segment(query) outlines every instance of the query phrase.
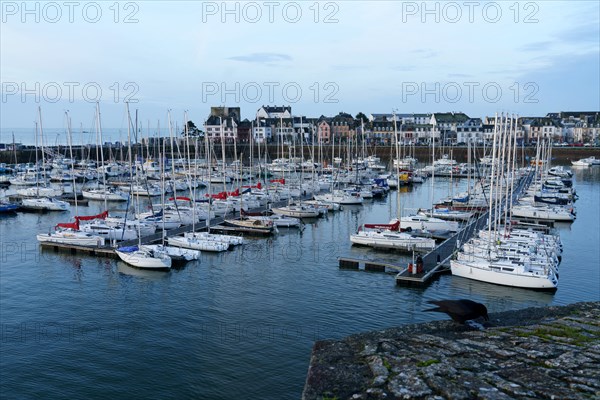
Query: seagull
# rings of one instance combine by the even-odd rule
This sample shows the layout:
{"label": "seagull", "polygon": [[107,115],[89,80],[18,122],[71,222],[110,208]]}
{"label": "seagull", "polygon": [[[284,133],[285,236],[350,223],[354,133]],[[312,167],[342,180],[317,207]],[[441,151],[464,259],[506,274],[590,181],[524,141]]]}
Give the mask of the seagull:
{"label": "seagull", "polygon": [[427,302],[439,306],[434,308],[423,310],[429,312],[442,312],[447,314],[455,321],[462,324],[466,324],[466,321],[473,320],[482,317],[487,321],[489,321],[487,309],[483,304],[466,299],[459,300],[432,300]]}

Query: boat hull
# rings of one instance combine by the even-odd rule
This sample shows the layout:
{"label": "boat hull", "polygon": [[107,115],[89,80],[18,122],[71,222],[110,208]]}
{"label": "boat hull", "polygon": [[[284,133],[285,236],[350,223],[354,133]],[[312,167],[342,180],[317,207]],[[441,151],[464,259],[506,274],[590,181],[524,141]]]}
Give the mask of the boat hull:
{"label": "boat hull", "polygon": [[546,291],[556,291],[558,282],[557,280],[547,276],[530,276],[518,274],[513,274],[489,269],[481,266],[476,263],[471,263],[455,260],[451,260],[451,269],[452,275],[465,278],[494,284],[506,286],[530,289]]}

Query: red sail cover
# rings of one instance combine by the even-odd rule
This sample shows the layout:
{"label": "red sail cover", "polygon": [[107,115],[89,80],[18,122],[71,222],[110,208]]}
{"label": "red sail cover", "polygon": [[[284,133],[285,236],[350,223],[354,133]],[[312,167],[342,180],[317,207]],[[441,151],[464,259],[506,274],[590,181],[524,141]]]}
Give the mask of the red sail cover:
{"label": "red sail cover", "polygon": [[79,222],[76,218],[76,221],[72,223],[58,223],[55,227],[55,229],[60,227],[61,228],[65,228],[70,229],[79,230]]}
{"label": "red sail cover", "polygon": [[236,190],[232,192],[228,192],[228,196],[233,196],[235,197],[240,195],[239,188],[237,189]]}
{"label": "red sail cover", "polygon": [[77,216],[74,218],[78,221],[87,221],[97,219],[106,219],[108,216],[108,211],[103,211],[105,212],[96,215],[88,216]]}
{"label": "red sail cover", "polygon": [[285,179],[283,178],[279,179],[273,179],[269,181],[272,183],[276,183],[285,184]]}
{"label": "red sail cover", "polygon": [[251,186],[247,185],[241,187],[245,188],[254,188],[261,189],[262,187],[262,186],[261,182],[258,182],[257,185]]}
{"label": "red sail cover", "polygon": [[398,230],[400,225],[400,221],[397,221],[393,224],[364,224],[365,229],[366,228],[377,229],[384,229],[388,230],[397,231]]}
{"label": "red sail cover", "polygon": [[225,192],[221,192],[217,194],[208,195],[210,194],[205,194],[205,197],[210,197],[214,199],[225,200],[227,197],[227,193]]}

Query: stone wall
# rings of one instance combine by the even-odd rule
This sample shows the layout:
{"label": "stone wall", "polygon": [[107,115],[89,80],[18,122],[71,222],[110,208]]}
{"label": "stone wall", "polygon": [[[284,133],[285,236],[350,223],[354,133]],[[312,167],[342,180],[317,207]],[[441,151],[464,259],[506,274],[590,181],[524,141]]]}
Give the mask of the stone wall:
{"label": "stone wall", "polygon": [[[600,148],[555,148],[552,153],[555,163],[562,164],[569,164],[571,160],[576,160],[593,156],[600,159]],[[390,158],[395,158],[395,149],[388,146],[371,146],[367,150],[368,155],[375,155],[381,158],[382,162],[388,166]],[[467,147],[459,147],[440,149],[436,148],[436,158],[440,158],[442,154],[451,154],[453,158],[459,162],[467,162]],[[342,152],[342,158],[346,158],[347,146],[323,146],[322,153],[324,159],[331,163],[333,149],[337,158]],[[409,151],[422,163],[430,164],[432,157],[430,147],[416,147]],[[288,158],[290,151],[286,145],[282,151],[280,146],[268,145],[269,154],[268,162],[282,155]],[[35,162],[35,150],[31,149],[17,151],[17,159],[19,163]],[[118,158],[123,153],[126,162],[127,158],[127,149],[110,148],[106,147],[103,152],[106,161],[111,153]],[[14,151],[1,151],[0,156],[0,162],[11,164],[15,162]],[[516,154],[519,163],[523,156],[534,157],[536,153],[535,147],[528,147],[523,150],[519,149]],[[238,144],[235,149],[239,157],[243,152],[245,164],[250,154],[250,146],[246,144]],[[234,156],[234,145],[225,145],[226,157],[230,162]],[[203,144],[196,155],[193,146],[190,150],[192,158],[196,157],[203,158],[204,150]],[[146,149],[138,145],[133,149],[133,154],[146,154]],[[312,150],[311,146],[305,146],[303,152],[305,160],[309,158]],[[301,157],[303,150],[298,147],[292,150],[292,156]],[[73,149],[74,157],[79,158],[81,154],[79,148]],[[479,157],[483,157],[483,148],[477,148],[476,153]],[[94,146],[89,156],[94,160],[96,156],[96,151]],[[216,151],[217,159],[221,159],[220,144]],[[59,151],[63,154],[68,154],[68,149],[62,147]],[[261,146],[261,158],[264,159],[264,146]],[[315,159],[318,159],[318,150],[315,145]],[[171,151],[167,146],[166,153],[170,158]],[[257,149],[255,146],[253,152],[255,159],[257,156]],[[150,148],[151,154],[157,150]],[[85,155],[90,152],[86,148]]]}
{"label": "stone wall", "polygon": [[303,400],[322,399],[507,399],[514,398],[581,399],[600,398],[600,301],[559,307],[534,308],[491,314],[489,326],[481,331],[449,321],[440,321],[354,335],[338,341],[318,341],[314,346],[303,395]]}

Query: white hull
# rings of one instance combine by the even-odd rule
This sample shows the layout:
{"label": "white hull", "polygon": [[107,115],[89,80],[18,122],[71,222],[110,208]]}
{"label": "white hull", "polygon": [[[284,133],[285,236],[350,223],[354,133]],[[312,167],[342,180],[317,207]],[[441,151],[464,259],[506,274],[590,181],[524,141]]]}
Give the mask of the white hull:
{"label": "white hull", "polygon": [[69,203],[60,200],[45,198],[33,198],[29,199],[23,199],[21,207],[25,209],[45,211],[66,211],[70,209]]}
{"label": "white hull", "polygon": [[355,196],[342,193],[338,194],[338,193],[331,194],[327,194],[319,195],[314,196],[315,200],[319,200],[320,201],[336,203],[342,205],[363,205],[363,198],[359,196]]}
{"label": "white hull", "polygon": [[435,209],[432,211],[425,211],[420,213],[426,216],[445,220],[454,221],[466,221],[473,216],[473,212],[467,212],[459,211],[444,209]]}
{"label": "white hull", "polygon": [[122,261],[137,268],[155,270],[171,269],[171,258],[164,253],[140,249],[140,250],[128,253],[117,250],[115,251]]}
{"label": "white hull", "polygon": [[127,201],[128,195],[122,192],[116,192],[98,189],[91,190],[82,190],[82,197],[92,200],[97,200],[104,201],[102,200],[113,201]]}
{"label": "white hull", "polygon": [[293,217],[284,217],[280,215],[276,215],[274,216],[249,216],[248,219],[254,219],[264,221],[271,221],[275,226],[280,227],[297,227],[299,228],[303,226],[303,224],[301,220],[297,218]]}
{"label": "white hull", "polygon": [[115,240],[119,241],[132,240],[138,238],[137,231],[130,228],[116,227],[110,226],[104,223],[95,223],[83,224],[80,226],[81,231],[102,237],[109,240]]}
{"label": "white hull", "polygon": [[142,248],[157,251],[161,251],[165,253],[174,260],[182,260],[189,261],[196,260],[200,258],[201,252],[197,250],[190,249],[186,249],[178,247],[158,245],[143,245]]}
{"label": "white hull", "polygon": [[354,244],[362,245],[377,248],[393,249],[409,251],[421,251],[425,252],[435,248],[435,240],[423,238],[416,238],[403,233],[389,232],[366,231],[362,231],[350,236],[350,241]]}
{"label": "white hull", "polygon": [[167,240],[168,244],[172,246],[202,251],[219,252],[226,251],[230,246],[226,243],[220,242],[200,239],[193,237],[168,237]]}
{"label": "white hull", "polygon": [[198,232],[194,233],[187,233],[183,236],[188,237],[193,237],[205,240],[220,242],[225,243],[229,246],[230,245],[240,245],[244,243],[244,239],[239,236],[228,235],[218,234],[213,234],[206,232]]}
{"label": "white hull", "polygon": [[586,167],[586,168],[591,166],[591,163],[586,160],[580,160],[576,161],[571,161],[572,165],[572,166],[579,167]]}
{"label": "white hull", "polygon": [[37,188],[29,187],[31,188],[19,189],[16,191],[18,195],[29,197],[39,197],[37,196],[46,197],[54,197],[59,196],[63,194],[63,190],[59,189],[46,187],[42,188]]}
{"label": "white hull", "polygon": [[528,218],[543,220],[563,221],[567,222],[571,222],[575,220],[575,216],[566,210],[541,207],[519,206],[514,206],[511,211],[512,215],[517,217]]}
{"label": "white hull", "polygon": [[455,260],[451,260],[451,270],[453,275],[469,279],[507,286],[543,290],[555,290],[559,281],[553,273],[536,275],[530,274],[519,274],[503,271],[504,265],[498,264],[494,269],[490,269],[488,261],[478,262],[468,262]]}
{"label": "white hull", "polygon": [[103,246],[105,242],[104,238],[80,232],[72,231],[59,231],[54,233],[44,234],[38,234],[36,239],[40,242],[49,243],[66,244],[84,246]]}
{"label": "white hull", "polygon": [[286,206],[288,207],[273,208],[272,211],[275,214],[281,215],[289,217],[300,218],[315,218],[320,215],[319,211],[313,207],[297,206]]}
{"label": "white hull", "polygon": [[[406,229],[410,228],[413,230],[420,230],[434,232],[432,231],[441,232],[456,232],[459,230],[459,226],[458,222],[446,221],[441,219],[417,215],[412,216],[401,217],[400,221],[401,221],[400,225],[402,229]],[[391,224],[395,223],[398,219],[394,219],[389,223]]]}

